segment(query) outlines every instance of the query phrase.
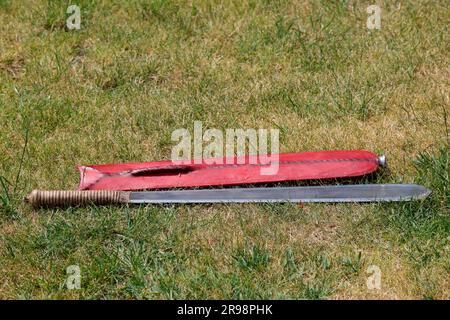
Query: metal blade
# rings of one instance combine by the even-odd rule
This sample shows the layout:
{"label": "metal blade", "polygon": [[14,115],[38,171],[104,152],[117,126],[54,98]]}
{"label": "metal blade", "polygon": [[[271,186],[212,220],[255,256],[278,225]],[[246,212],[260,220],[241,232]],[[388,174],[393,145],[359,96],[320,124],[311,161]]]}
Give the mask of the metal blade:
{"label": "metal blade", "polygon": [[392,201],[406,201],[426,198],[431,191],[422,186],[413,184],[362,184],[359,185],[317,186],[295,187],[251,188],[206,189],[194,190],[162,191],[140,192],[130,192],[130,203],[236,203],[259,202],[369,202]]}

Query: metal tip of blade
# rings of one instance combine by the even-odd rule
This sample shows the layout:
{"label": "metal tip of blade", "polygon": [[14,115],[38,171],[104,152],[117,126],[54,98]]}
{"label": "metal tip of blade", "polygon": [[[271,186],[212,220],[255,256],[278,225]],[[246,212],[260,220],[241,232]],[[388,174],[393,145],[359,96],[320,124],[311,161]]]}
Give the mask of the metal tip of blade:
{"label": "metal tip of blade", "polygon": [[420,200],[427,198],[432,192],[431,190],[421,185],[416,185],[418,184],[414,185],[418,190],[418,195],[417,195],[412,198]]}

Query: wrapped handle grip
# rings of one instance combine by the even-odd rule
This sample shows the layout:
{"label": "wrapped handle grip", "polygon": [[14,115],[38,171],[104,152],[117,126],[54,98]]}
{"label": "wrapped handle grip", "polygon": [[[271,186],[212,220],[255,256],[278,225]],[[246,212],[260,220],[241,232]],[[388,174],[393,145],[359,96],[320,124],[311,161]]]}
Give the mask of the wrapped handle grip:
{"label": "wrapped handle grip", "polygon": [[33,190],[25,200],[35,208],[42,207],[56,207],[81,206],[91,204],[102,205],[127,203],[129,200],[129,192],[120,191],[104,190],[71,191],[61,190],[54,190],[50,191],[40,190]]}

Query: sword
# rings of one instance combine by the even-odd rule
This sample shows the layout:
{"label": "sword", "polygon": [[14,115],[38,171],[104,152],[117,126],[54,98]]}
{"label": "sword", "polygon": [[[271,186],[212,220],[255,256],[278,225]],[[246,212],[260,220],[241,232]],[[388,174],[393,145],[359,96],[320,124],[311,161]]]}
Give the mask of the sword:
{"label": "sword", "polygon": [[361,184],[359,185],[344,185],[322,186],[251,188],[204,189],[186,190],[142,191],[133,192],[109,190],[90,190],[72,191],[56,190],[52,191],[34,190],[25,200],[34,207],[53,207],[80,206],[92,204],[98,205],[121,204],[194,204],[217,203],[277,203],[288,202],[297,203],[320,202],[326,203],[359,202],[379,202],[419,200],[427,197],[431,191],[423,186],[414,184]]}

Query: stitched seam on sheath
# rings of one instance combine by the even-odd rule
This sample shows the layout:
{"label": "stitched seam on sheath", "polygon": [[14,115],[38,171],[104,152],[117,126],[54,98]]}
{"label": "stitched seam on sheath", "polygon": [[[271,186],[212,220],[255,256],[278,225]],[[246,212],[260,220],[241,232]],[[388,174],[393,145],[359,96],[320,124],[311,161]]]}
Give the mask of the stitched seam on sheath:
{"label": "stitched seam on sheath", "polygon": [[272,164],[286,165],[295,164],[301,164],[299,165],[308,164],[333,163],[348,162],[373,162],[377,163],[378,161],[377,159],[369,158],[346,158],[342,159],[328,159],[306,160],[299,160],[295,161],[295,160],[291,161],[269,162],[266,164],[261,163],[253,164],[249,163],[239,164],[232,164],[212,165],[198,168],[198,170],[223,169],[234,168],[245,166],[252,166],[257,167],[268,166]]}

